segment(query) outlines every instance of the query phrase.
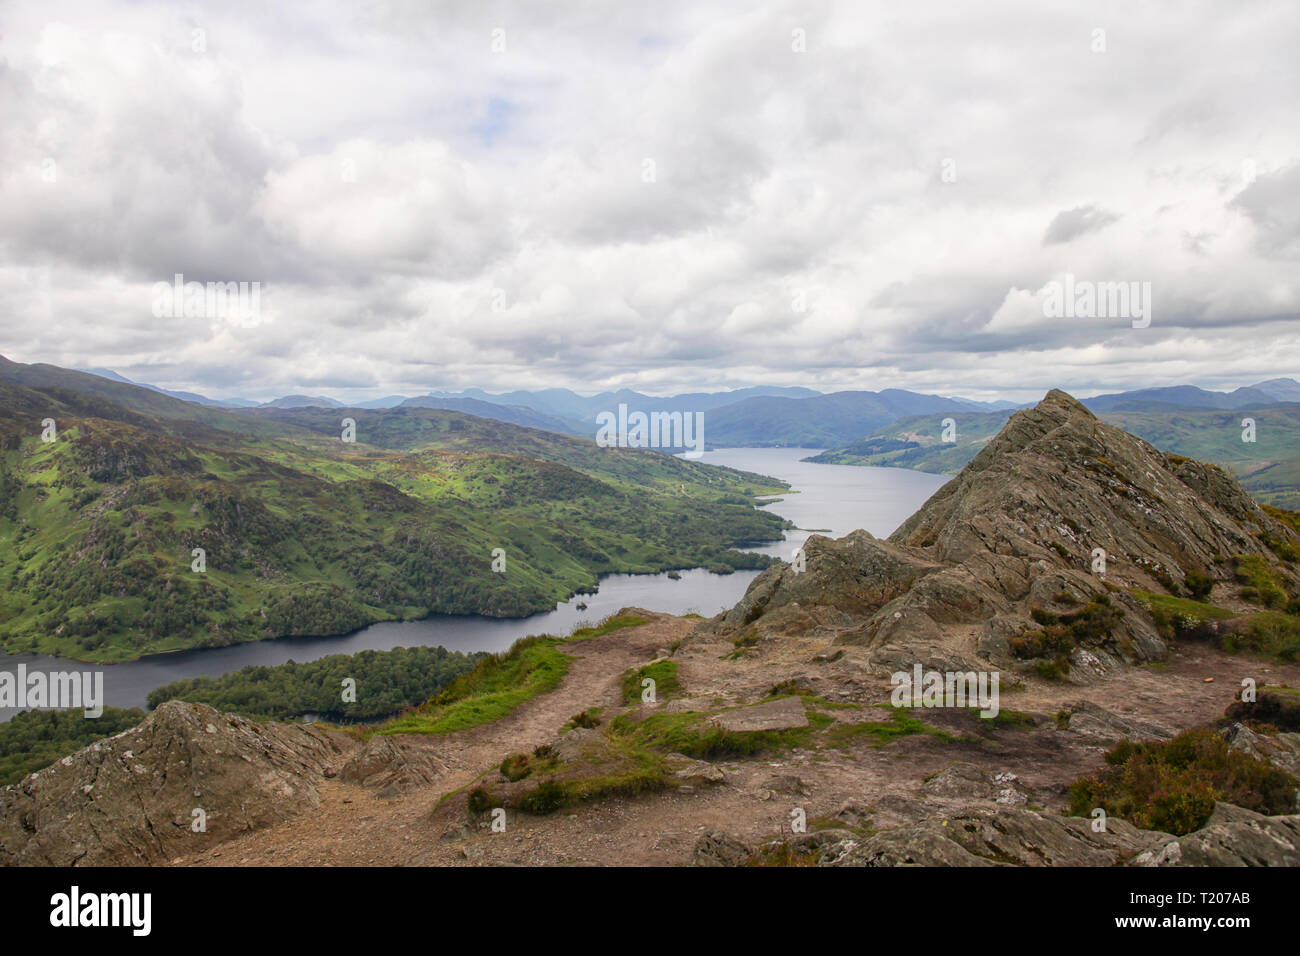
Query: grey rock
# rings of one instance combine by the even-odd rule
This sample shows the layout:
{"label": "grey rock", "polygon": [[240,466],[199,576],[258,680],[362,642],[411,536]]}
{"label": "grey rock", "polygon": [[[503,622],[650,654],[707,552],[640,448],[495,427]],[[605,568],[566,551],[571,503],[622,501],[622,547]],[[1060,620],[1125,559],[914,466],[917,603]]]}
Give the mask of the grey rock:
{"label": "grey rock", "polygon": [[743,843],[720,831],[715,831],[699,838],[694,848],[692,859],[692,866],[709,867],[736,866],[743,865],[752,855],[751,849]]}

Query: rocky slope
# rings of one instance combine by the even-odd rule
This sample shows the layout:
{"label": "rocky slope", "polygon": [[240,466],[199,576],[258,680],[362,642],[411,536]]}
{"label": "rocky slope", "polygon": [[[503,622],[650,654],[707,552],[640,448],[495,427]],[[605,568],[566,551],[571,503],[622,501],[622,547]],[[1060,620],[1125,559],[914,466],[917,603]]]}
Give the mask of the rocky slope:
{"label": "rocky slope", "polygon": [[127,865],[165,862],[182,851],[219,843],[245,830],[267,826],[319,806],[318,784],[333,773],[353,743],[343,736],[297,725],[255,723],[202,705],[173,701],[162,705],[139,726],[98,742],[0,791],[0,860],[19,865]]}
{"label": "rocky slope", "polygon": [[815,535],[805,545],[805,570],[782,564],[762,573],[731,612],[700,630],[711,635],[764,637],[816,629],[840,643],[869,645],[874,661],[885,667],[906,668],[914,661],[940,668],[1008,667],[1057,655],[1074,680],[1093,679],[1123,664],[1161,660],[1168,650],[1148,612],[1129,590],[1181,590],[1190,577],[1231,581],[1234,555],[1255,555],[1293,586],[1297,578],[1263,540],[1295,542],[1296,534],[1268,515],[1231,477],[1212,466],[1170,455],[1100,420],[1069,395],[1053,390],[1034,408],[1015,413],[995,439],[886,541],[860,530],[838,541]]}

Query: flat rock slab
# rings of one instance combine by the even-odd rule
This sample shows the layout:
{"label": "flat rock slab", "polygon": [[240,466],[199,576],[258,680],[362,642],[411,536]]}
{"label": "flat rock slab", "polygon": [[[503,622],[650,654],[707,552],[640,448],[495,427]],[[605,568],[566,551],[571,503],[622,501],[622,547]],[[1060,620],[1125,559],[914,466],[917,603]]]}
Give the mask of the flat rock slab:
{"label": "flat rock slab", "polygon": [[797,697],[788,697],[723,713],[711,718],[714,724],[726,730],[735,732],[754,731],[774,731],[808,726],[806,710],[802,700]]}

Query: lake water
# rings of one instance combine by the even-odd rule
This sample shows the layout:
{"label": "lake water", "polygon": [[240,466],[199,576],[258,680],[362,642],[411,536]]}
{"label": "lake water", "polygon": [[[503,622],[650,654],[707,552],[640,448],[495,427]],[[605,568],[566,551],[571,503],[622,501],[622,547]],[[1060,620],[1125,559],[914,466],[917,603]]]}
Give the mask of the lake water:
{"label": "lake water", "polygon": [[[159,655],[105,667],[32,653],[0,657],[0,670],[14,671],[24,662],[29,671],[104,671],[105,704],[119,707],[144,706],[148,692],[163,684],[187,677],[220,675],[246,666],[305,662],[332,654],[428,645],[463,651],[503,651],[522,635],[548,633],[565,636],[581,623],[595,623],[624,607],[633,606],[677,614],[695,612],[709,617],[735,604],[758,572],[740,571],[724,576],[697,569],[681,572],[680,581],[664,575],[613,575],[602,577],[597,594],[578,596],[550,611],[522,619],[437,615],[419,621],[378,623],[348,635],[322,638],[286,638],[228,647]],[[791,483],[796,492],[767,507],[796,524],[802,530],[787,532],[785,541],[753,549],[785,559],[816,529],[837,537],[863,527],[880,538],[888,535],[948,479],[911,470],[813,464],[799,460],[818,453],[816,449],[771,449],[739,448],[705,452],[700,461],[776,476]],[[0,720],[10,719],[14,710],[0,708]]]}

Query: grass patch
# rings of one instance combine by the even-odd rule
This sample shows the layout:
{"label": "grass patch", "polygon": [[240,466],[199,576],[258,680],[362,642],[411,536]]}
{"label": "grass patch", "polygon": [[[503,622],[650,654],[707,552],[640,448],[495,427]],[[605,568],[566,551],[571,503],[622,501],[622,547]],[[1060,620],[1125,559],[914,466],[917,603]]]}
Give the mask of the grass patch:
{"label": "grass patch", "polygon": [[454,732],[496,721],[526,702],[554,689],[568,671],[571,659],[556,648],[563,639],[547,636],[531,636],[518,640],[506,653],[484,657],[473,670],[455,679],[440,693],[416,709],[383,724],[377,732],[384,734],[412,733],[433,734]]}
{"label": "grass patch", "polygon": [[540,753],[536,751],[532,754],[515,753],[505,758],[498,769],[509,781],[514,782],[536,774],[544,773],[558,766],[559,760],[549,753]]}
{"label": "grass patch", "polygon": [[1247,651],[1288,662],[1294,662],[1300,655],[1300,617],[1278,611],[1265,611],[1251,616],[1243,631],[1223,637],[1223,647],[1230,652]]}
{"label": "grass patch", "polygon": [[915,717],[909,708],[897,708],[889,706],[889,720],[878,722],[837,722],[825,733],[828,745],[844,750],[859,742],[865,742],[874,747],[880,747],[907,736],[922,734],[953,742],[958,739],[946,731],[932,727]]}
{"label": "grass patch", "polygon": [[564,642],[569,643],[576,643],[602,636],[617,630],[629,627],[634,627],[649,623],[649,619],[638,615],[614,615],[606,619],[598,625],[575,630]]}
{"label": "grass patch", "polygon": [[649,679],[654,681],[655,701],[667,700],[680,695],[681,689],[677,676],[678,663],[670,660],[662,660],[625,672],[622,679],[622,696],[624,705],[631,705],[639,702],[643,691],[643,681]]}
{"label": "grass patch", "polygon": [[1287,595],[1278,576],[1270,565],[1259,555],[1243,555],[1233,556],[1234,573],[1238,582],[1242,584],[1241,595],[1242,599],[1272,608],[1286,605]]}
{"label": "grass patch", "polygon": [[611,723],[614,731],[640,746],[663,753],[679,753],[700,759],[711,760],[751,756],[762,752],[787,750],[807,744],[816,733],[832,724],[833,718],[814,712],[808,714],[809,726],[771,731],[731,731],[711,723],[708,715],[688,712],[676,714],[655,713],[636,721],[631,715],[620,715]]}
{"label": "grass patch", "polygon": [[662,755],[650,751],[633,740],[615,733],[607,733],[606,739],[609,749],[605,760],[591,764],[584,762],[574,766],[562,767],[554,775],[515,795],[509,802],[515,809],[535,815],[546,815],[577,804],[605,798],[628,798],[669,789],[678,785]]}
{"label": "grass patch", "polygon": [[759,847],[743,864],[748,867],[815,867],[818,863],[819,855],[814,848],[797,847],[786,840]]}
{"label": "grass patch", "polygon": [[1106,769],[1076,781],[1071,787],[1071,815],[1088,817],[1096,807],[1142,828],[1183,835],[1201,828],[1212,814],[1215,802],[1224,801],[1267,815],[1291,812],[1296,779],[1254,757],[1232,750],[1221,736],[1205,728],[1185,731],[1168,742],[1144,743],[1123,742],[1106,754]]}

